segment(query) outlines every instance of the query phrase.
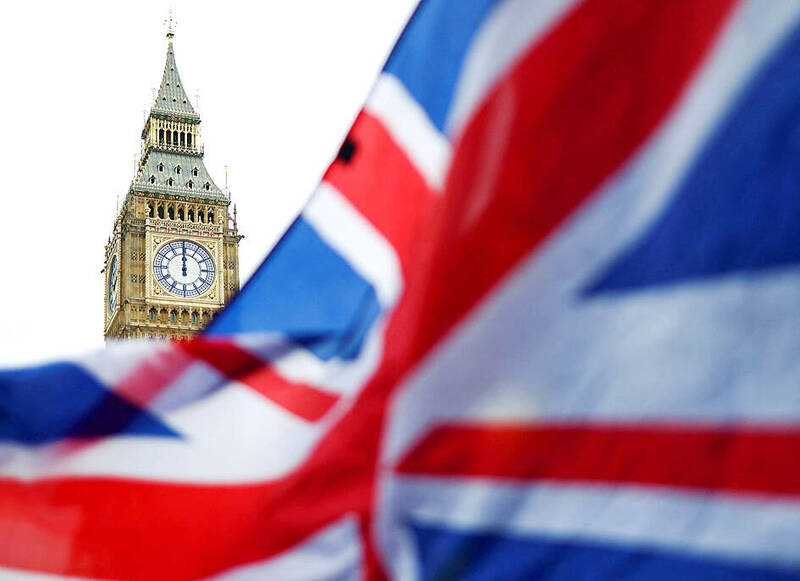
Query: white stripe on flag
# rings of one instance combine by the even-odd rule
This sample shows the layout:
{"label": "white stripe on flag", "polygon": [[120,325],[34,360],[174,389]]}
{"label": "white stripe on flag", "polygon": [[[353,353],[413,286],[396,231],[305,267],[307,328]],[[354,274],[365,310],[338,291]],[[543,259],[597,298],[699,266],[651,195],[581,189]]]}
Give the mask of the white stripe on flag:
{"label": "white stripe on flag", "polygon": [[585,541],[623,545],[632,549],[645,548],[672,550],[702,557],[714,556],[733,561],[796,568],[800,563],[797,541],[800,536],[800,503],[737,495],[686,493],[665,488],[543,483],[530,485],[474,479],[394,478],[388,487],[385,505],[389,507],[394,527],[406,528],[409,521],[444,526],[466,531],[547,537],[555,541]]}
{"label": "white stripe on flag", "polygon": [[165,352],[172,349],[169,343],[138,340],[129,340],[125,341],[109,341],[104,349],[91,352],[77,357],[75,362],[89,372],[104,385],[112,386],[138,368],[141,362],[147,360],[152,360],[156,354]]}
{"label": "white stripe on flag", "polygon": [[391,74],[383,73],[378,78],[365,104],[365,110],[380,120],[388,132],[410,159],[434,192],[440,192],[443,188],[451,156],[450,142],[434,126],[423,109],[413,98],[398,79]]}
{"label": "white stripe on flag", "polygon": [[339,192],[329,183],[321,182],[302,215],[321,238],[345,260],[349,263],[358,274],[374,287],[379,301],[384,309],[393,306],[402,289],[402,278],[399,260],[394,249],[382,234]]}
{"label": "white stripe on flag", "polygon": [[87,578],[61,575],[54,575],[24,570],[0,567],[0,581],[91,581]]}
{"label": "white stripe on flag", "polygon": [[317,533],[306,541],[271,559],[239,567],[217,576],[210,578],[216,581],[260,581],[264,580],[299,581],[313,580],[354,581],[362,577],[362,566],[363,556],[358,521],[353,517],[345,517]]}

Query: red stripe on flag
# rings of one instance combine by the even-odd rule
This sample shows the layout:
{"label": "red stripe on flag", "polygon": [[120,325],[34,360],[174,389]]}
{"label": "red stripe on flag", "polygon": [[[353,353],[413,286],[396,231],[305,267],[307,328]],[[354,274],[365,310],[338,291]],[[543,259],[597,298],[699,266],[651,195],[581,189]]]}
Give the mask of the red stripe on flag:
{"label": "red stripe on flag", "polygon": [[408,156],[397,144],[379,120],[362,110],[348,134],[348,139],[354,144],[355,150],[349,162],[336,161],[330,166],[323,179],[334,187],[354,205],[393,246],[405,272],[420,245],[419,233],[424,230],[423,224],[430,214],[432,204],[441,201],[440,196],[433,194]]}
{"label": "red stripe on flag", "polygon": [[593,425],[585,426],[548,424],[532,426],[489,426],[455,425],[438,427],[413,448],[396,469],[402,474],[450,477],[487,477],[530,481],[535,480],[579,481],[667,486],[680,488],[800,496],[800,465],[796,462],[800,446],[800,427],[753,427],[731,426],[705,427],[664,425],[660,426]]}
{"label": "red stripe on flag", "polygon": [[140,406],[144,407],[184,373],[195,361],[190,355],[178,349],[174,348],[174,344],[167,344],[165,348],[154,351],[131,372],[114,386],[115,393]]}
{"label": "red stripe on flag", "polygon": [[446,186],[446,206],[436,227],[438,253],[433,260],[437,273],[426,290],[427,304],[423,325],[429,347],[476,303],[492,286],[593,194],[600,184],[623,165],[666,116],[707,51],[732,4],[730,0],[647,2],[607,0],[585,2],[577,7],[509,72],[496,86],[458,141]]}
{"label": "red stripe on flag", "polygon": [[[349,478],[345,472],[340,483],[343,489],[308,496],[307,484],[297,477],[264,484],[221,486],[200,486],[93,478],[62,478],[30,483],[0,479],[0,564],[17,568],[104,579],[183,580],[203,578],[236,565],[260,560],[304,539],[307,535],[330,524],[355,507],[353,498],[359,498],[364,506],[369,497],[365,479]],[[305,490],[304,502],[287,502],[290,490],[295,494]]]}
{"label": "red stripe on flag", "polygon": [[266,362],[229,341],[199,337],[179,345],[182,349],[197,359],[208,364],[228,378],[239,382],[251,388],[288,411],[308,421],[318,421],[328,412],[339,399],[338,395],[327,392],[305,383],[292,382],[281,376]]}
{"label": "red stripe on flag", "polygon": [[340,399],[338,395],[326,392],[307,384],[292,382],[279,375],[272,367],[265,366],[238,378],[240,382],[255,390],[290,412],[308,421],[313,422],[320,420],[336,403]]}

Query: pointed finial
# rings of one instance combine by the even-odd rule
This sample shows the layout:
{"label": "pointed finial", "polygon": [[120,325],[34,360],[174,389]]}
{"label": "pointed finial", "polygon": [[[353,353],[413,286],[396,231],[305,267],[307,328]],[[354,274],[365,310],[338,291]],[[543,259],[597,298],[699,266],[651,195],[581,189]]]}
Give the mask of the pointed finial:
{"label": "pointed finial", "polygon": [[164,22],[167,27],[167,33],[166,35],[170,43],[171,43],[175,34],[174,30],[177,22],[174,18],[174,14],[173,8],[170,8],[168,18]]}

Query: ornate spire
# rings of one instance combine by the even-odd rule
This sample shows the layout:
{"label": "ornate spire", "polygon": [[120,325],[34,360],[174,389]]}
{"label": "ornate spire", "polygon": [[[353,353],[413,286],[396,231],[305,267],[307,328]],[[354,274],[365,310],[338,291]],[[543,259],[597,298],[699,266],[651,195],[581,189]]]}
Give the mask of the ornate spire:
{"label": "ornate spire", "polygon": [[170,7],[168,17],[165,21],[165,25],[167,26],[167,31],[166,35],[169,43],[172,43],[174,36],[174,28],[177,23],[173,17],[173,9]]}
{"label": "ornate spire", "polygon": [[137,164],[136,172],[131,185],[131,191],[140,193],[177,195],[219,201],[226,201],[226,196],[213,181],[203,162],[203,149],[200,137],[200,118],[191,104],[183,87],[176,65],[172,40],[174,36],[174,21],[171,14],[166,22],[168,43],[165,67],[160,85],[155,95],[153,105],[143,127],[141,161]]}
{"label": "ornate spire", "polygon": [[185,117],[199,118],[192,105],[184,89],[178,72],[175,60],[173,43],[175,22],[171,10],[169,17],[165,22],[168,28],[167,34],[168,42],[166,62],[161,83],[153,105],[153,111]]}

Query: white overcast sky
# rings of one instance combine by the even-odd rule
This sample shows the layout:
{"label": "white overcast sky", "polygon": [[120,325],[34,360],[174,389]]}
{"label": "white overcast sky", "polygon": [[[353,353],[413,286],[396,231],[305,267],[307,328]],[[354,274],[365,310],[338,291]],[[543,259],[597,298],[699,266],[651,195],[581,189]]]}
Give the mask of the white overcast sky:
{"label": "white overcast sky", "polygon": [[0,367],[66,356],[103,346],[103,248],[112,229],[117,199],[123,199],[133,174],[133,157],[138,154],[144,114],[162,75],[166,50],[164,21],[171,6],[177,19],[175,54],[184,86],[193,101],[199,92],[206,165],[220,188],[224,185],[224,165],[228,165],[232,199],[238,205],[240,230],[246,237],[240,245],[241,280],[250,275],[313,190],[359,109],[416,0],[270,0],[263,2],[17,2],[4,4],[0,21],[1,108],[4,122],[0,143],[2,213],[0,279]]}

